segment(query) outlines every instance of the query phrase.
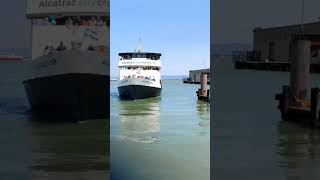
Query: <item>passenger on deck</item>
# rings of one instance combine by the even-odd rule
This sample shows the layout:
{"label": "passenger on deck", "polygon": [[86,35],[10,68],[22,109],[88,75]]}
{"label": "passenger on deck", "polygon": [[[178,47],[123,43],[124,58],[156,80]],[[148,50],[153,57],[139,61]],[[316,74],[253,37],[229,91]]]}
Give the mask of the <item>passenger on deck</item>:
{"label": "passenger on deck", "polygon": [[56,50],[59,51],[63,51],[67,49],[67,48],[63,43],[61,40],[60,43]]}
{"label": "passenger on deck", "polygon": [[73,20],[73,25],[75,26],[79,26],[80,24],[80,18],[79,17],[75,17]]}
{"label": "passenger on deck", "polygon": [[95,51],[95,48],[91,45],[89,45],[88,50],[91,51]]}
{"label": "passenger on deck", "polygon": [[96,22],[95,21],[92,17],[90,20],[89,18],[88,25],[91,26],[95,25]]}
{"label": "passenger on deck", "polygon": [[81,19],[80,25],[84,26],[88,26],[89,24],[87,20],[85,19]]}
{"label": "passenger on deck", "polygon": [[49,25],[49,18],[47,17],[45,17],[42,22],[42,25]]}
{"label": "passenger on deck", "polygon": [[52,45],[51,47],[50,45],[48,54],[53,54],[55,51],[55,49]]}
{"label": "passenger on deck", "polygon": [[54,16],[49,16],[49,21],[51,25],[56,25],[56,20]]}
{"label": "passenger on deck", "polygon": [[66,26],[69,27],[73,24],[73,22],[71,18],[69,17],[68,17],[65,23]]}
{"label": "passenger on deck", "polygon": [[49,50],[49,46],[45,46],[43,55],[46,55],[48,50]]}

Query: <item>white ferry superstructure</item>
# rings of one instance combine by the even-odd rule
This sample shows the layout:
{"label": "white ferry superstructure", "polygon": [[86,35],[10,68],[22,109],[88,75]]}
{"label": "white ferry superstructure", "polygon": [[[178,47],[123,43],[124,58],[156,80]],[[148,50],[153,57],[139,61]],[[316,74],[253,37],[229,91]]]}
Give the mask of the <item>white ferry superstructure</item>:
{"label": "white ferry superstructure", "polygon": [[143,52],[139,49],[137,52],[133,52],[119,53],[119,68],[120,72],[118,88],[119,94],[121,98],[136,100],[137,99],[142,99],[152,97],[160,96],[162,88],[161,77],[161,63],[160,59],[161,53]]}

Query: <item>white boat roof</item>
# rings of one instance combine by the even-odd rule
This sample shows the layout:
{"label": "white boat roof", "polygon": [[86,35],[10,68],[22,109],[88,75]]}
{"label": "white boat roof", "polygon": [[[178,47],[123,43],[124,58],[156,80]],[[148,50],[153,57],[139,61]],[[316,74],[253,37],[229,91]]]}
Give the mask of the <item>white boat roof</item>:
{"label": "white boat roof", "polygon": [[35,18],[49,16],[109,16],[110,14],[110,3],[109,5],[110,0],[27,0],[26,9],[26,14],[27,18]]}

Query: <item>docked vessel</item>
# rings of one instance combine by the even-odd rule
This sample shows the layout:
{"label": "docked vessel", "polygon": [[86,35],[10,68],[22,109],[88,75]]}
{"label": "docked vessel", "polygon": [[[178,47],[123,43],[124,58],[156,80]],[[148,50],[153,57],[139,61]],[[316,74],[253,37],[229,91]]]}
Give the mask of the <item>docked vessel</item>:
{"label": "docked vessel", "polygon": [[152,97],[160,96],[162,87],[161,80],[161,74],[160,72],[161,68],[160,53],[142,52],[142,46],[141,41],[138,48],[135,52],[119,53],[119,68],[120,72],[118,90],[119,94],[121,98],[134,100],[138,99],[142,99]]}
{"label": "docked vessel", "polygon": [[38,0],[29,0],[27,3],[27,18],[31,19],[32,37],[32,59],[29,64],[30,72],[28,78],[23,82],[31,109],[36,112],[54,113],[71,121],[75,121],[104,118],[108,117],[109,111],[109,100],[108,102],[109,82],[110,78],[109,73],[109,12],[107,12],[107,4],[106,0],[88,7],[79,0],[74,0],[74,6],[67,6],[51,7],[41,6],[37,4],[43,2]]}

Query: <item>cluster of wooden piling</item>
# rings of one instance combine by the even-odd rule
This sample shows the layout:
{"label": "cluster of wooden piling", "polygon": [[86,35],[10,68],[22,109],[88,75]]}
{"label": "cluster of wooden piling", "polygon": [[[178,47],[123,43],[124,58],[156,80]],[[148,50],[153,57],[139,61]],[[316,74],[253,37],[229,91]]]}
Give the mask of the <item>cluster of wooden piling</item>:
{"label": "cluster of wooden piling", "polygon": [[285,120],[294,120],[309,123],[313,126],[320,126],[319,119],[319,102],[320,92],[319,88],[312,88],[309,97],[309,87],[310,75],[309,71],[310,67],[310,61],[311,41],[303,39],[293,40],[293,52],[295,53],[291,64],[290,73],[290,86],[283,86],[281,94],[277,94],[275,99],[279,101],[279,110],[280,108],[282,118]]}

